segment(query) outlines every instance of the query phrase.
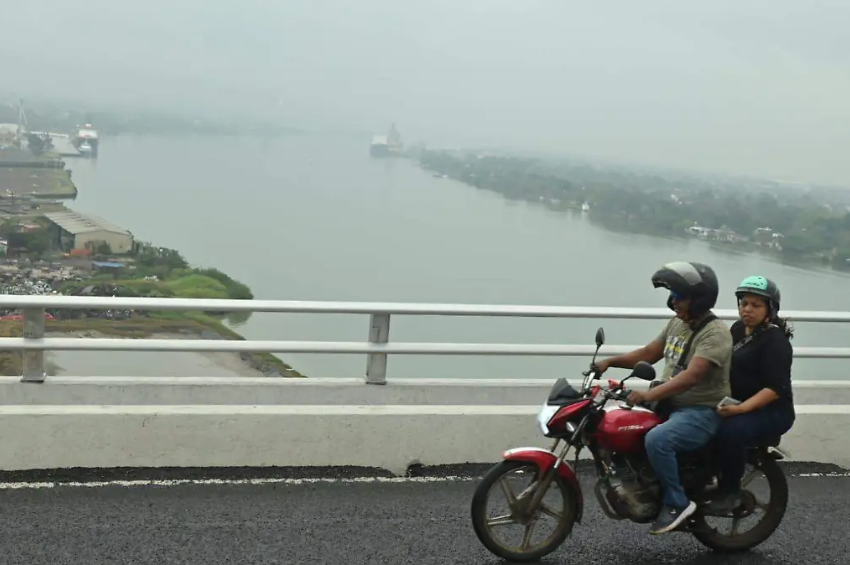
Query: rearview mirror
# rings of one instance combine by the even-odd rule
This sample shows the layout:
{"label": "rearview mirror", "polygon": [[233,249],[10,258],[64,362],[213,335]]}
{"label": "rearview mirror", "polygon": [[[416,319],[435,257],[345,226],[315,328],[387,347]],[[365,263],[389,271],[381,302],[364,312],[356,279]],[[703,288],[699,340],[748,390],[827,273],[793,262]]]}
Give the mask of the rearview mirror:
{"label": "rearview mirror", "polygon": [[649,381],[653,381],[656,375],[656,371],[652,365],[645,361],[640,361],[635,364],[633,371],[633,375],[642,380]]}
{"label": "rearview mirror", "polygon": [[604,343],[605,341],[605,333],[603,328],[599,327],[597,330],[595,338],[595,342],[597,347],[601,347]]}

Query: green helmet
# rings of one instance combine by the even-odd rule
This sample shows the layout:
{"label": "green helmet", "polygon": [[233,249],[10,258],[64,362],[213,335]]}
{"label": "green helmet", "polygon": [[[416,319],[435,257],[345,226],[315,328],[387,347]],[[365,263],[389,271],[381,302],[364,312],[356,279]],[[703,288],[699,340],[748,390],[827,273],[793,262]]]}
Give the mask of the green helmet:
{"label": "green helmet", "polygon": [[755,295],[760,296],[766,299],[775,312],[780,309],[781,294],[779,288],[774,282],[767,278],[762,276],[749,276],[740,283],[735,293],[736,297],[740,299],[744,295]]}

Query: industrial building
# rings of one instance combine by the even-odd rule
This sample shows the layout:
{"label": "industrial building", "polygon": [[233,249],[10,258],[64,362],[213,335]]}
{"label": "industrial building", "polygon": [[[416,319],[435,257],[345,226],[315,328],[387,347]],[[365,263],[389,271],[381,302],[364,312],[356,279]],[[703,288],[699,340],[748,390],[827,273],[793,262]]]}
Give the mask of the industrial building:
{"label": "industrial building", "polygon": [[119,254],[132,252],[134,239],[130,232],[108,221],[98,217],[71,211],[64,212],[51,212],[44,215],[51,223],[50,230],[52,241],[65,251],[76,249],[86,249],[94,253],[99,245],[107,244],[113,253]]}

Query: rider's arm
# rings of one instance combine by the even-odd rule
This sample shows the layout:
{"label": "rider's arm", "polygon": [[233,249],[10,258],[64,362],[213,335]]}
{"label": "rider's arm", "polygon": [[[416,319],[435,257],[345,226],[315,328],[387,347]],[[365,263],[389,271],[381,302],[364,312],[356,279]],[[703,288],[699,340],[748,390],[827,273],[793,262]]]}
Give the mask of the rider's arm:
{"label": "rider's arm", "polygon": [[645,394],[646,401],[651,402],[662,400],[689,390],[707,377],[713,366],[721,366],[730,361],[732,346],[732,338],[728,330],[713,327],[707,328],[697,336],[693,343],[694,353],[686,368],[665,383],[649,390]]}
{"label": "rider's arm", "polygon": [[771,388],[763,388],[757,393],[738,406],[736,409],[738,414],[741,414],[754,411],[764,407],[779,399],[779,395]]}
{"label": "rider's arm", "polygon": [[791,369],[793,358],[793,349],[788,339],[780,331],[773,329],[764,337],[769,339],[762,345],[759,372],[764,380],[764,388],[737,407],[738,413],[745,413],[757,410],[766,406],[780,398],[781,394],[787,394],[791,388]]}

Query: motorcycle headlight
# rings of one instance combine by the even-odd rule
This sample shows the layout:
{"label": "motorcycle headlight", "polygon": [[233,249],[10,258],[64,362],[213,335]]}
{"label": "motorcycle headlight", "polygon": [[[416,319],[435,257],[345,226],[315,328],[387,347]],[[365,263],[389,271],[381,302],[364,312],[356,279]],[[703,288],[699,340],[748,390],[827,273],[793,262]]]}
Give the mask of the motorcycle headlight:
{"label": "motorcycle headlight", "polygon": [[545,403],[544,403],[537,415],[537,422],[543,434],[547,436],[549,432],[548,423],[561,407],[559,406],[551,406]]}

